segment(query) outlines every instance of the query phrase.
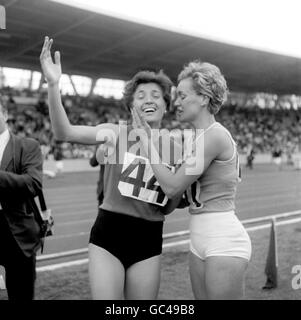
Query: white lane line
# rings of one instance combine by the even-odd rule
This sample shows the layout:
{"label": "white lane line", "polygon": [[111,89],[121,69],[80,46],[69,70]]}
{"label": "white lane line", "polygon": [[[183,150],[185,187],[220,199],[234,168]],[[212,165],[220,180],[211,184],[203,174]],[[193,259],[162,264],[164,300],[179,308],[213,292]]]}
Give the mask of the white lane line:
{"label": "white lane line", "polygon": [[78,249],[74,250],[66,251],[63,252],[50,254],[46,255],[42,255],[37,257],[37,261],[41,261],[48,260],[56,258],[71,256],[77,254],[84,254],[88,252],[88,249],[86,248],[81,248],[83,249]]}
{"label": "white lane line", "polygon": [[76,233],[64,235],[59,235],[55,236],[55,235],[48,238],[45,240],[48,242],[51,240],[63,239],[68,238],[83,236],[85,236],[89,234],[91,232],[79,232],[81,233]]}
{"label": "white lane line", "polygon": [[82,224],[87,223],[91,223],[95,221],[95,219],[83,219],[81,220],[72,221],[66,222],[62,222],[57,225],[57,227],[65,226],[68,225],[68,226],[71,225]]}
{"label": "white lane line", "polygon": [[[253,223],[257,223],[261,221],[265,221],[270,219],[274,217],[277,218],[284,218],[295,215],[299,215],[301,214],[301,210],[296,210],[294,211],[277,214],[269,215],[257,218],[241,220],[243,224]],[[96,219],[81,219],[83,220],[78,220],[74,221],[58,223],[57,227],[73,225],[89,223],[94,223],[92,222]],[[51,237],[47,239],[47,241],[65,238],[69,238],[73,237],[86,235],[90,233],[88,232],[79,232],[81,233],[76,233],[60,235]],[[188,216],[171,219],[171,218],[166,220],[166,225],[176,224],[182,222],[188,221],[190,215],[186,215]],[[168,234],[165,236],[168,237]]]}
{"label": "white lane line", "polygon": [[[90,209],[88,208],[92,209],[94,205],[91,202],[87,203],[79,203],[81,204],[68,203],[56,205],[57,204],[49,206],[53,211],[63,211],[67,209],[74,211],[74,207],[82,209],[86,208]],[[95,204],[95,209],[96,207],[96,202]]]}
{"label": "white lane line", "polygon": [[184,240],[178,241],[167,243],[168,244],[163,244],[163,249],[171,247],[173,247],[187,244],[191,241],[188,239]]}
{"label": "white lane line", "polygon": [[77,260],[70,262],[59,263],[54,265],[45,266],[37,268],[36,271],[39,272],[52,271],[66,267],[76,266],[86,264],[88,263],[88,259],[87,258],[85,259]]}
{"label": "white lane line", "polygon": [[[282,226],[296,223],[301,222],[301,218],[296,218],[294,219],[290,219],[286,221],[276,222],[276,226]],[[271,223],[267,224],[265,224],[261,226],[257,226],[246,228],[247,231],[250,232],[259,230],[264,229],[270,228],[271,227]]]}
{"label": "white lane line", "polygon": [[[72,225],[88,223],[91,223],[95,221],[95,217],[94,219],[85,219],[73,221],[63,222],[59,222],[57,225],[57,227]],[[189,216],[187,216],[183,218],[178,218],[166,221],[166,223],[170,224],[174,223],[178,223],[182,221],[187,221],[189,218]]]}
{"label": "white lane line", "polygon": [[[37,272],[51,271],[66,267],[69,267],[78,265],[87,264],[88,263],[88,259],[82,259],[80,260],[76,260],[68,262],[60,263],[47,266],[39,267],[37,268]],[[188,244],[190,240],[186,239],[187,240],[176,241],[165,244],[163,244],[163,249],[171,247]],[[280,226],[293,224],[296,223],[301,222],[301,218],[298,218],[294,219],[290,219],[287,221],[276,222],[276,226]],[[246,229],[249,232],[270,228],[271,226],[270,222],[269,224],[264,224],[264,225],[246,228]],[[85,250],[81,248],[82,252]],[[87,248],[85,251],[87,252]],[[275,215],[272,216],[275,217]]]}
{"label": "white lane line", "polygon": [[277,214],[269,215],[261,217],[251,219],[247,219],[240,221],[244,224],[260,222],[265,220],[269,220],[273,218],[285,218],[290,217],[295,215],[299,215],[301,214],[301,210],[296,210],[294,211],[286,212]]}
{"label": "white lane line", "polygon": [[[69,225],[74,225],[84,223],[89,223],[95,221],[97,213],[97,209],[93,210],[95,211],[83,211],[70,213],[65,213],[61,214],[57,213],[53,216],[55,220],[60,218],[61,217],[73,216],[82,215],[95,214],[95,217],[92,219],[85,219],[81,220],[60,222],[56,223],[57,227]],[[177,215],[187,215],[183,217],[177,217],[173,218],[171,217],[166,219],[166,223],[169,224],[178,223],[182,221],[186,221],[189,219],[189,215],[187,211],[189,209],[177,209],[180,210],[185,210],[185,212],[181,212],[174,214]],[[275,216],[284,217],[290,216],[292,212],[293,213],[297,215],[301,214],[301,210],[298,210],[294,211],[281,214],[269,215],[257,218],[253,218],[256,223],[256,219],[259,219],[266,220],[267,218],[265,217],[271,217]],[[243,212],[250,210],[246,208],[245,210],[241,209],[242,210],[238,210],[239,216]],[[250,220],[250,224],[252,219],[248,219],[249,220],[242,220],[242,223],[246,223]],[[258,208],[261,210],[262,206]]]}
{"label": "white lane line", "polygon": [[[91,212],[94,208],[96,213],[97,210],[96,205],[96,201],[94,198],[88,201],[81,201],[75,200],[75,202],[71,200],[67,202],[53,202],[49,201],[49,207],[53,209],[53,211],[65,211],[61,209],[63,208],[68,208],[72,209],[74,207],[74,203],[78,203],[78,207],[84,208],[87,207],[91,207]],[[249,195],[247,198],[239,199],[237,197],[237,203],[240,203],[245,204],[251,202],[252,204],[255,200],[258,201],[258,199],[265,199],[265,198],[269,199],[274,198],[279,200],[282,196],[284,199],[291,198],[295,198],[299,196],[293,192],[294,193],[292,193],[288,195],[281,194],[283,195],[256,195],[253,197]],[[282,201],[283,204],[292,202],[291,201],[291,199],[285,202],[285,203]],[[301,191],[297,193],[301,194]],[[66,214],[62,214],[64,215],[68,215],[68,213]],[[94,203],[95,201],[95,205],[94,207]],[[73,213],[70,214],[73,215]]]}
{"label": "white lane line", "polygon": [[[269,215],[257,218],[241,220],[243,224],[255,223],[269,220],[273,218],[285,218],[296,215],[300,215],[301,214],[301,210],[296,210],[294,211],[286,212],[277,214]],[[47,241],[55,240],[57,239],[70,238],[78,236],[83,236],[88,234],[91,232],[82,232],[78,233],[75,233],[63,235],[55,235],[51,237],[48,238]],[[181,221],[185,221],[190,218],[189,217],[188,215],[186,218],[180,218],[173,220],[166,220],[166,223],[170,224],[173,223],[177,223]],[[163,235],[163,238],[167,237],[176,236],[178,233],[176,232],[172,232],[174,233],[168,233]],[[63,224],[64,225],[69,225],[68,221],[58,225],[58,227]],[[185,231],[179,231],[179,233],[181,233],[185,232],[184,233],[188,234],[188,230],[183,230]],[[70,222],[70,224],[76,224],[76,222]],[[87,220],[84,222],[86,223],[89,221]],[[181,235],[183,234],[178,234]]]}
{"label": "white lane line", "polygon": [[[83,216],[91,214],[95,214],[95,218],[96,218],[97,212],[97,207],[95,206],[94,210],[76,211],[65,213],[59,213],[62,211],[55,211],[53,215],[55,219],[58,219],[62,217],[76,216],[80,215],[79,216],[83,215]],[[51,206],[48,207],[51,208]]]}

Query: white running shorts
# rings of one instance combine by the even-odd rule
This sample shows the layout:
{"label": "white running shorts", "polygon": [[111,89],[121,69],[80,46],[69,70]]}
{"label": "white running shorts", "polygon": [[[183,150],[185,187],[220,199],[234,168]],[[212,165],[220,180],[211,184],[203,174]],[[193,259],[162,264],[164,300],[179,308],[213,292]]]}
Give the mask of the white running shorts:
{"label": "white running shorts", "polygon": [[233,211],[228,212],[223,212],[199,214],[192,214],[190,221],[190,251],[203,260],[211,256],[221,256],[238,257],[250,260],[252,251],[250,238],[247,232]]}

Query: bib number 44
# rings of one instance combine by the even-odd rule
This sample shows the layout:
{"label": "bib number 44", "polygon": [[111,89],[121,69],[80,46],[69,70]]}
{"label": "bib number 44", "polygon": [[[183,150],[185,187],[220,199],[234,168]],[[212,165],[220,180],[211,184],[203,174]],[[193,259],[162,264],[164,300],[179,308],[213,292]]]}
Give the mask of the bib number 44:
{"label": "bib number 44", "polygon": [[[154,204],[161,206],[165,206],[168,200],[166,196],[163,192],[159,184],[154,175],[150,164],[148,159],[143,157],[134,155],[126,152],[123,168],[118,185],[118,188],[122,195],[146,202]],[[165,165],[173,172],[174,168],[168,165]]]}

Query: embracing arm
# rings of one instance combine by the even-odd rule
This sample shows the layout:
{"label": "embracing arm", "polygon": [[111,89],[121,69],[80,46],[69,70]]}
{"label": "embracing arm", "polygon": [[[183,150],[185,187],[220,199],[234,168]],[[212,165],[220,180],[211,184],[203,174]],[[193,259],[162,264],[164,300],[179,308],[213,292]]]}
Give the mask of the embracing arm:
{"label": "embracing arm", "polygon": [[[151,163],[152,168],[155,175],[164,193],[170,198],[178,197],[183,194],[186,189],[203,174],[203,173],[209,166],[211,162],[215,159],[219,152],[216,144],[212,140],[209,145],[205,141],[204,150],[200,157],[194,155],[188,158],[185,163],[183,163],[176,173],[173,173],[169,170],[161,163],[157,164]],[[152,155],[157,152],[152,143],[150,141],[148,149],[148,154]]]}
{"label": "embracing arm", "polygon": [[179,205],[182,199],[182,195],[178,196],[175,197],[171,199],[168,199],[168,201],[166,205],[161,209],[161,212],[165,215],[167,215],[173,212]]}
{"label": "embracing arm", "polygon": [[60,54],[57,50],[54,56],[55,62],[54,64],[51,55],[51,48],[53,40],[46,37],[43,46],[40,57],[40,61],[43,74],[47,81],[48,85],[48,100],[50,117],[55,137],[58,140],[86,144],[96,144],[105,140],[96,140],[96,136],[99,130],[103,128],[111,130],[111,129],[116,133],[116,125],[110,124],[104,124],[97,126],[79,126],[71,125],[62,104],[59,86],[59,82],[62,72],[60,58]]}
{"label": "embracing arm", "polygon": [[[156,148],[153,143],[151,137],[151,130],[149,126],[135,108],[132,111],[134,122],[134,126],[137,128],[143,128],[147,134],[141,135],[141,141],[146,152],[150,160],[151,165],[156,178],[161,188],[168,198],[173,198],[183,194],[186,189],[203,174],[204,171],[209,167],[210,163],[226,150],[227,145],[221,137],[220,132],[212,130],[205,133],[202,139],[198,139],[195,148],[196,153],[193,154],[185,160],[185,161],[175,173],[172,172],[163,165]],[[158,161],[155,163],[150,159],[158,159]]]}

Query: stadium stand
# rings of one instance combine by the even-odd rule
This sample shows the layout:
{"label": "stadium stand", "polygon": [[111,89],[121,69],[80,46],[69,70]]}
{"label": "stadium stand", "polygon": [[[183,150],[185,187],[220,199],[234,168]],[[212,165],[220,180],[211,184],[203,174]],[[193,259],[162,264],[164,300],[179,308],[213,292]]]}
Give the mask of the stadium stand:
{"label": "stadium stand", "polygon": [[[301,108],[287,109],[280,106],[273,108],[262,108],[257,105],[242,104],[231,98],[218,114],[217,119],[230,130],[238,144],[240,153],[246,154],[249,145],[252,145],[256,153],[271,153],[275,144],[280,145],[285,152],[295,153],[301,151]],[[38,140],[46,151],[51,152],[54,141],[49,118],[46,91],[36,92],[25,89],[21,90],[5,87],[0,90],[0,94],[5,97],[8,103],[10,112],[9,124],[14,132],[19,135],[32,137]],[[129,115],[123,105],[122,100],[110,99],[95,95],[87,97],[65,95],[62,100],[72,124],[81,125],[95,125],[105,122],[118,123],[119,120],[129,120]],[[64,158],[90,158],[94,152],[94,147],[63,143]],[[188,126],[177,121],[173,112],[164,118],[163,127],[170,129],[180,128],[185,130]]]}

